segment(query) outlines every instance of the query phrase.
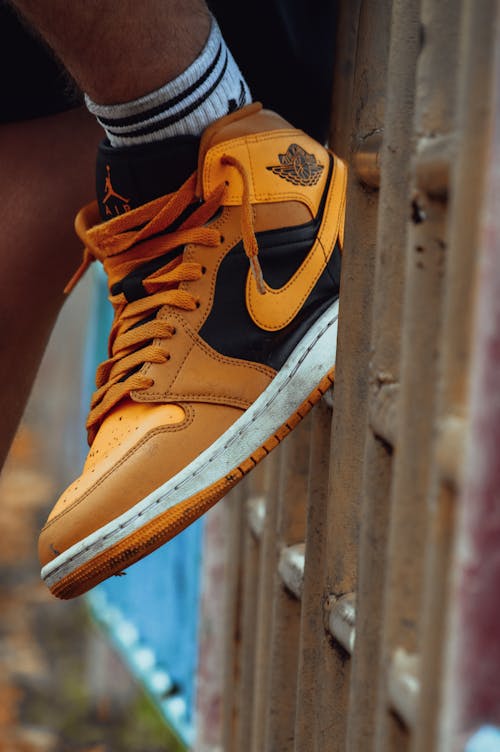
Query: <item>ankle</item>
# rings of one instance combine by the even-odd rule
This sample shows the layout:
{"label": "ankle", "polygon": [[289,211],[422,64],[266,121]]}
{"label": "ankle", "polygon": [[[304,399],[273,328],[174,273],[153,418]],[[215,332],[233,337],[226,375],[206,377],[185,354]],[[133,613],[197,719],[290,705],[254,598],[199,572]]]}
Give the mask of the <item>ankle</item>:
{"label": "ankle", "polygon": [[112,146],[128,146],[163,140],[170,137],[184,135],[198,136],[213,122],[226,114],[251,102],[250,92],[243,76],[225,43],[216,20],[212,19],[210,34],[200,54],[182,73],[156,90],[129,102],[113,105],[96,104],[87,94],[86,99],[87,107],[96,117],[105,130],[108,139]]}

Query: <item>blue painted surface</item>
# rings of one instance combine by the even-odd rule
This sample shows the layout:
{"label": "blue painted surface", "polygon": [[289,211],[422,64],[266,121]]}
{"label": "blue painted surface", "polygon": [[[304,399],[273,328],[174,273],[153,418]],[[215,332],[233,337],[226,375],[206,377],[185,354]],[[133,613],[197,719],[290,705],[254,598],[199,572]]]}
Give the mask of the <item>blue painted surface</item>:
{"label": "blue painted surface", "polygon": [[465,748],[465,752],[500,752],[500,729],[493,726],[485,725],[472,736],[467,743]]}
{"label": "blue painted surface", "polygon": [[[197,637],[202,523],[200,520],[160,549],[129,569],[125,576],[112,578],[99,586],[88,596],[88,601],[95,618],[108,632],[133,672],[146,687],[170,724],[187,744],[191,743],[194,731],[194,679],[196,672],[198,644]],[[84,382],[86,386],[82,399],[82,420],[85,420],[94,384],[96,365],[107,357],[107,339],[112,320],[112,310],[108,301],[105,279],[101,269],[96,268],[93,272],[95,277],[93,315],[89,322],[84,365]],[[82,461],[86,453],[86,447],[82,447]]]}

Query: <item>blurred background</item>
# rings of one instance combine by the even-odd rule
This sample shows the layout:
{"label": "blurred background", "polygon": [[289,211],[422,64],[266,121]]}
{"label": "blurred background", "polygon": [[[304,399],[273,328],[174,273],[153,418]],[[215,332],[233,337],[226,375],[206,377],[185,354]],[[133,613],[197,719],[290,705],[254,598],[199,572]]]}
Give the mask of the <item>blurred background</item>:
{"label": "blurred background", "polygon": [[194,677],[196,673],[201,525],[191,528],[178,542],[161,550],[125,575],[97,588],[87,597],[68,602],[56,601],[40,580],[36,546],[37,534],[56,498],[79,471],[85,451],[84,419],[95,366],[105,346],[110,311],[102,289],[104,282],[96,273],[85,281],[67,303],[50,342],[30,401],[0,480],[0,525],[2,532],[0,555],[0,746],[1,752],[125,752],[129,750],[178,752],[193,741]]}

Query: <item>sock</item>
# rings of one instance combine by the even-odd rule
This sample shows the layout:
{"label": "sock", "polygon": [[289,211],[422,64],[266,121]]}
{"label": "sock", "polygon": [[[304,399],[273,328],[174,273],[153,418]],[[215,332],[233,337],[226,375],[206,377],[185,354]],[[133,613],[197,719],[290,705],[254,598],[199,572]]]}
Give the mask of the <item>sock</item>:
{"label": "sock", "polygon": [[216,20],[212,18],[211,30],[206,44],[199,56],[183,73],[157,90],[130,102],[116,105],[98,105],[86,96],[87,107],[96,117],[105,130],[107,138],[112,146],[131,146],[158,141],[175,136],[188,135],[199,136],[213,122],[223,116],[252,102],[249,88],[223,38]]}

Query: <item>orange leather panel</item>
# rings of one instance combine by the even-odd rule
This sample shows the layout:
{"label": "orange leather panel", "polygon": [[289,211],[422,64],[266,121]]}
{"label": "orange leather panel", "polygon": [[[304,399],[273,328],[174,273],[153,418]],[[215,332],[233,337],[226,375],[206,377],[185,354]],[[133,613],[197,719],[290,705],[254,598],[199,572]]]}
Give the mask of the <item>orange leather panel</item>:
{"label": "orange leather panel", "polygon": [[201,175],[203,164],[207,151],[221,141],[237,138],[248,133],[255,133],[283,128],[292,128],[291,124],[279,115],[271,110],[264,110],[261,103],[256,102],[240,110],[236,111],[217,121],[207,128],[203,134],[200,147],[198,167]]}
{"label": "orange leather panel", "polygon": [[218,353],[206,344],[186,322],[186,317],[171,310],[168,314],[168,321],[176,326],[176,335],[167,343],[171,359],[164,365],[151,364],[143,368],[142,373],[155,380],[154,386],[149,389],[131,393],[131,397],[137,401],[190,401],[215,403],[244,408],[249,407],[269,384],[276,373],[272,368],[257,363],[226,357]]}
{"label": "orange leather panel", "polygon": [[120,454],[124,454],[131,450],[137,441],[159,425],[171,426],[179,429],[188,419],[185,411],[181,406],[172,404],[158,405],[137,404],[126,398],[113,409],[100,427],[89,452],[84,467],[84,471],[89,471],[98,464],[107,461],[113,462]]}
{"label": "orange leather panel", "polygon": [[256,232],[295,226],[307,223],[313,218],[308,208],[303,204],[296,201],[291,201],[287,202],[263,204],[257,204],[253,207],[255,226]]}
{"label": "orange leather panel", "polygon": [[144,432],[142,424],[139,430],[140,436],[134,445],[126,452],[121,448],[111,452],[103,462],[99,462],[68,488],[58,502],[41,534],[39,548],[42,566],[54,559],[57,551],[61,552],[118,516],[137,503],[192,461],[225,431],[242,413],[240,409],[206,404],[187,406],[188,422],[179,430],[179,426],[166,427],[161,425]]}
{"label": "orange leather panel", "polygon": [[[203,195],[207,196],[224,181],[230,181],[223,203],[227,205],[241,205],[243,185],[239,174],[234,167],[222,164],[220,159],[228,152],[243,164],[249,176],[250,182],[250,202],[261,203],[287,201],[298,201],[306,204],[313,215],[316,214],[326,182],[328,170],[328,155],[326,149],[301,131],[292,129],[252,134],[221,143],[210,148],[206,156],[203,168]],[[280,165],[280,155],[286,154],[291,144],[298,144],[310,155],[314,155],[318,163],[323,169],[316,185],[295,185],[269,169]],[[248,145],[254,144],[259,148],[248,149]]]}

